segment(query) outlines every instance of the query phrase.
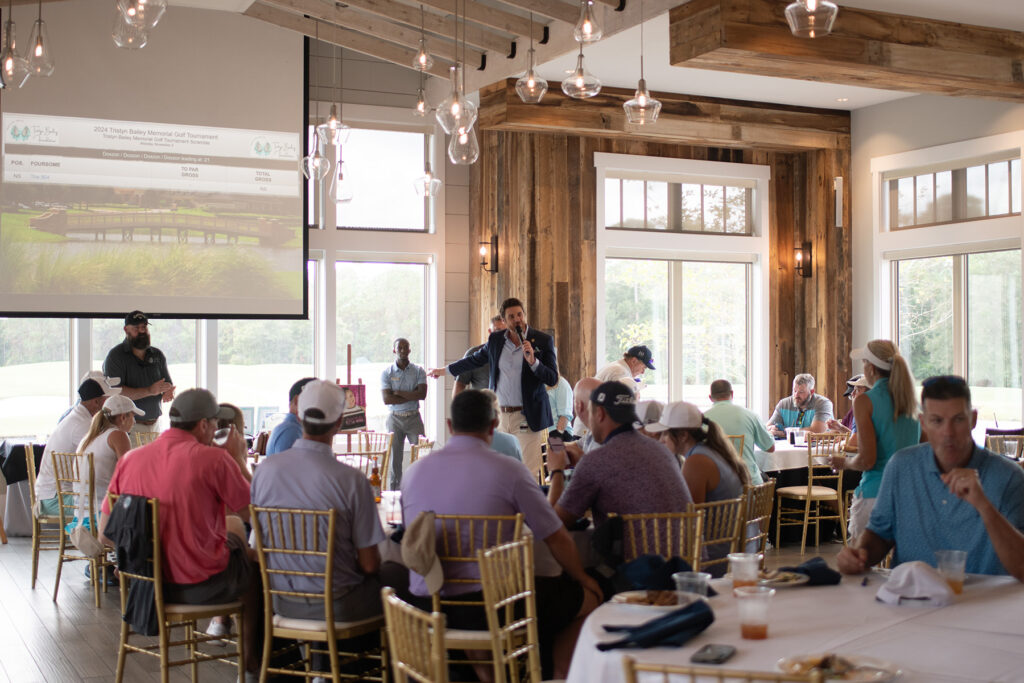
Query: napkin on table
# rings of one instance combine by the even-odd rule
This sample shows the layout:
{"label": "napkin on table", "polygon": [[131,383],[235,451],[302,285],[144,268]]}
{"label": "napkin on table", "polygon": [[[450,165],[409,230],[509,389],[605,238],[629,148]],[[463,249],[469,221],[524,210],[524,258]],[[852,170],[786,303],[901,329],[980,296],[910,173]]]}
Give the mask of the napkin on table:
{"label": "napkin on table", "polygon": [[779,571],[786,571],[804,574],[810,577],[809,582],[805,585],[839,585],[841,578],[841,574],[829,567],[823,558],[819,557],[814,557],[796,566],[779,567]]}
{"label": "napkin on table", "polygon": [[955,595],[946,580],[936,569],[921,561],[913,561],[900,564],[891,573],[887,582],[880,587],[876,595],[877,600],[891,605],[910,604],[932,607],[939,607],[951,604]]}
{"label": "napkin on table", "polygon": [[645,648],[659,646],[681,646],[707,628],[714,620],[714,614],[707,602],[703,600],[697,600],[691,604],[636,626],[622,626],[604,625],[605,631],[625,634],[620,640],[597,644],[597,648],[602,651],[628,647]]}

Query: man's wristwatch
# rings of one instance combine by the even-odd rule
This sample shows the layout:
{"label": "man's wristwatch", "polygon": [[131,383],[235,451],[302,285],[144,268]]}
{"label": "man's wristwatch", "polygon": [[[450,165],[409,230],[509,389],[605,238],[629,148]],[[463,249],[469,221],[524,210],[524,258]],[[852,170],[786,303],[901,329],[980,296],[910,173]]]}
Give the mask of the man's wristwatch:
{"label": "man's wristwatch", "polygon": [[565,477],[565,470],[563,469],[558,469],[554,470],[550,470],[549,472],[549,476],[552,476],[556,474],[561,474]]}

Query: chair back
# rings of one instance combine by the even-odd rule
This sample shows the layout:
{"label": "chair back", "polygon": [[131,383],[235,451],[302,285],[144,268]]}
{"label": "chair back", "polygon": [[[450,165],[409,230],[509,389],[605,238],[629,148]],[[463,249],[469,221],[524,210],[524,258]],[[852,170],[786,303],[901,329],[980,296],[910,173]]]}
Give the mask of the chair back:
{"label": "chair back", "polygon": [[[94,480],[93,453],[80,453],[51,451],[51,455],[56,485],[59,516],[61,528],[65,527],[75,519],[79,511],[88,514],[90,532],[97,537],[93,484]],[[79,520],[80,524],[85,520]]]}
{"label": "chair back", "polygon": [[34,454],[34,446],[30,441],[24,444],[26,459],[26,469],[30,494],[30,501],[31,509],[34,515],[36,510],[37,496],[36,498],[35,487],[37,473]]}
{"label": "chair back", "polygon": [[525,655],[528,680],[532,683],[541,683],[538,626],[534,580],[533,546],[531,539],[522,539],[478,552],[478,557],[487,619],[491,636],[495,683],[504,683],[508,679],[519,682],[518,672],[520,659]]}
{"label": "chair back", "polygon": [[843,447],[847,438],[847,434],[828,432],[822,433],[808,433],[807,438],[808,468],[808,496],[813,486],[822,486],[833,488],[837,491],[842,491],[843,470],[833,471],[831,466],[822,459],[830,456],[843,454]]}
{"label": "chair back", "polygon": [[726,437],[731,443],[734,449],[739,456],[742,458],[745,441],[745,435],[739,434],[741,435],[726,435]]}
{"label": "chair back", "polygon": [[[149,509],[151,525],[152,548],[150,558],[146,565],[149,569],[149,574],[134,573],[129,571],[124,567],[119,567],[118,572],[120,579],[120,597],[122,614],[127,614],[127,605],[129,581],[141,581],[153,584],[158,623],[162,630],[166,621],[163,591],[161,542],[159,522],[159,500],[154,498],[146,498],[146,504]],[[107,497],[111,511],[121,496],[112,493],[107,493]]]}
{"label": "chair back", "polygon": [[[454,515],[436,514],[438,557],[446,567],[472,567],[467,576],[461,571],[456,572],[464,576],[450,576],[446,570],[443,586],[454,586],[479,583],[478,551],[522,538],[523,513],[512,515]],[[434,611],[441,611],[441,606],[447,604],[472,604],[483,605],[483,602],[443,600],[438,592],[432,596]]]}
{"label": "chair back", "polygon": [[128,433],[132,448],[137,448],[153,442],[160,436],[160,432],[154,431],[130,431]]}
{"label": "chair back", "polygon": [[381,592],[392,663],[392,672],[398,683],[404,683],[410,679],[419,683],[448,683],[448,667],[447,652],[444,645],[445,615],[438,612],[428,613],[413,607],[396,596],[392,588],[386,586]]}
{"label": "chair back", "polygon": [[746,522],[741,541],[741,551],[745,551],[747,546],[755,542],[757,543],[757,549],[751,552],[765,553],[769,530],[769,526],[774,500],[775,480],[770,479],[764,483],[756,486],[748,485],[744,487],[744,493],[745,507],[744,518]]}
{"label": "chair back", "polygon": [[[316,510],[292,508],[263,507],[250,505],[250,520],[262,577],[265,605],[272,605],[274,595],[323,601],[326,621],[329,627],[334,624],[332,583],[334,556],[336,510]],[[267,609],[265,614],[268,622],[272,619],[272,610]]]}
{"label": "chair back", "polygon": [[986,434],[985,441],[985,447],[992,452],[1016,459],[1021,458],[1024,454],[1021,447],[1024,447],[1024,436],[1020,435],[1006,435]]}
{"label": "chair back", "polygon": [[749,671],[707,667],[639,662],[634,657],[626,655],[622,660],[626,683],[637,683],[640,673],[662,674],[660,678],[645,675],[642,680],[646,682],[661,681],[667,683],[672,675],[672,681],[694,681],[725,683],[733,682],[740,683],[823,683],[825,679],[822,671],[813,671],[806,675]]}
{"label": "chair back", "polygon": [[[391,449],[393,434],[389,432],[380,432],[360,431],[353,435],[338,435],[346,440],[347,448],[343,451],[335,454],[340,461],[360,471],[369,479],[373,470],[376,466],[383,486],[389,481],[389,473]],[[356,443],[351,443],[354,435]]]}
{"label": "chair back", "polygon": [[698,566],[703,546],[704,511],[699,511],[676,513],[649,513],[623,514],[624,560],[629,561],[641,555],[648,554],[660,555],[667,560],[676,556],[683,558],[693,567]]}
{"label": "chair back", "polygon": [[699,566],[694,564],[694,571],[706,571],[709,566],[726,565],[728,561],[727,554],[731,552],[740,552],[740,542],[743,532],[745,502],[743,496],[739,498],[698,504],[690,504],[690,511],[704,511],[703,532],[703,547],[711,553],[707,559],[699,558]]}
{"label": "chair back", "polygon": [[410,464],[417,461],[417,460],[430,454],[435,444],[435,442],[421,436],[418,443],[411,447]]}

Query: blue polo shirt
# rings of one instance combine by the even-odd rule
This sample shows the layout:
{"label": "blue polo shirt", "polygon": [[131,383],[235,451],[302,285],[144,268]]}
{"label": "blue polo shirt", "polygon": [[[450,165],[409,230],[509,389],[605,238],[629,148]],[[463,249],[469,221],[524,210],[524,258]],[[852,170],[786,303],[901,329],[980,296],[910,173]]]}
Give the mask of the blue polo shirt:
{"label": "blue polo shirt", "polygon": [[[934,551],[944,549],[954,549],[967,551],[966,571],[970,573],[1004,575],[1008,573],[997,557],[980,516],[973,506],[952,494],[943,482],[930,444],[926,443],[902,449],[894,454],[885,468],[876,502],[867,528],[881,537],[895,542],[895,564],[917,560],[936,566]],[[977,470],[985,494],[995,507],[1015,528],[1024,531],[1024,468],[1004,457],[975,446],[968,467]]]}
{"label": "blue polo shirt", "polygon": [[[427,384],[426,374],[423,368],[410,361],[404,370],[398,367],[397,363],[393,363],[381,373],[381,388],[396,391],[413,391],[421,384]],[[419,400],[415,400],[386,406],[390,412],[399,413],[419,410]]]}
{"label": "blue polo shirt", "polygon": [[283,421],[274,428],[268,440],[266,451],[266,455],[272,455],[291,448],[295,442],[302,437],[302,430],[301,423],[295,415],[288,413]]}

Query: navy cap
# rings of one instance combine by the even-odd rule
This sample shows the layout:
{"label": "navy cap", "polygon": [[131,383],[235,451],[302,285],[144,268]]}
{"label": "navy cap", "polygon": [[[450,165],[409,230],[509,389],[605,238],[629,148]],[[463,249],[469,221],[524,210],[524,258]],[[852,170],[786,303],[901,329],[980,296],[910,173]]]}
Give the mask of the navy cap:
{"label": "navy cap", "polygon": [[646,345],[638,345],[629,348],[626,353],[625,356],[635,358],[643,362],[646,367],[652,370],[655,370],[653,363],[651,350]]}
{"label": "navy cap", "polygon": [[313,377],[306,377],[295,382],[291,387],[289,391],[289,402],[300,395],[306,384],[316,379]]}
{"label": "navy cap", "polygon": [[148,324],[149,321],[147,316],[142,311],[136,310],[127,314],[125,318],[125,325],[131,325]]}
{"label": "navy cap", "polygon": [[637,420],[635,395],[631,389],[621,382],[617,381],[609,381],[601,384],[591,393],[590,401],[596,405],[603,407],[614,422],[621,424],[631,424]]}

